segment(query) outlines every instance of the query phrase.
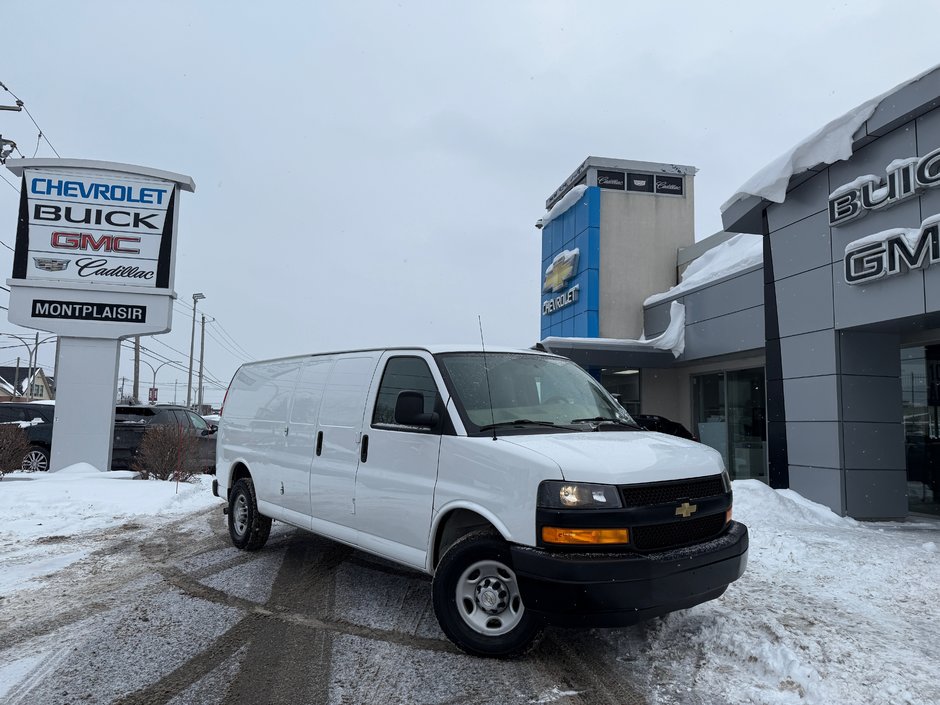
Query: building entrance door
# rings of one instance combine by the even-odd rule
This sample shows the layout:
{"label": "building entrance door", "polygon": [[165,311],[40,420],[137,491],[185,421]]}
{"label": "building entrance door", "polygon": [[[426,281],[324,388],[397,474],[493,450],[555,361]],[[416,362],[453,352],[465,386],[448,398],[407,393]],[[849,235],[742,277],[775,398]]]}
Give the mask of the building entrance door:
{"label": "building entrance door", "polygon": [[940,345],[929,345],[901,349],[901,381],[909,508],[911,512],[940,514]]}
{"label": "building entrance door", "polygon": [[766,402],[764,368],[754,368],[701,375],[692,377],[693,399],[693,413],[695,432],[701,441],[719,452],[733,479],[758,479],[767,482],[766,439]]}

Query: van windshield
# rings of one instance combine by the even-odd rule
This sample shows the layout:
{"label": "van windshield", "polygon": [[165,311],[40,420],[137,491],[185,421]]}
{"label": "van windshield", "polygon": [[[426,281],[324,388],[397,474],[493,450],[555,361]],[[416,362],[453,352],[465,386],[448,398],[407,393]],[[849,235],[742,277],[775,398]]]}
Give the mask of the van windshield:
{"label": "van windshield", "polygon": [[555,430],[568,431],[596,430],[601,424],[611,427],[637,428],[636,424],[622,407],[618,405],[598,383],[576,364],[561,358],[521,353],[445,353],[436,356],[468,432],[484,432],[496,425],[501,429],[532,433]]}

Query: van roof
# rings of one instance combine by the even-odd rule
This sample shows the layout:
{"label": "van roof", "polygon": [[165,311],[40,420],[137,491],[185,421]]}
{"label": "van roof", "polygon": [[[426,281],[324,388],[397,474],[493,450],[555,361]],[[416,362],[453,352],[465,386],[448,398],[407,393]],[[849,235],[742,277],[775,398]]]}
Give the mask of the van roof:
{"label": "van roof", "polygon": [[[483,346],[479,344],[441,344],[425,345],[419,344],[408,346],[376,347],[342,350],[325,351],[254,361],[244,364],[249,365],[259,363],[295,359],[324,355],[336,355],[362,352],[381,351],[413,351],[418,350],[428,352],[432,354],[460,352],[484,352]],[[558,356],[534,349],[525,349],[495,346],[486,346],[485,353],[521,353],[537,355]]]}

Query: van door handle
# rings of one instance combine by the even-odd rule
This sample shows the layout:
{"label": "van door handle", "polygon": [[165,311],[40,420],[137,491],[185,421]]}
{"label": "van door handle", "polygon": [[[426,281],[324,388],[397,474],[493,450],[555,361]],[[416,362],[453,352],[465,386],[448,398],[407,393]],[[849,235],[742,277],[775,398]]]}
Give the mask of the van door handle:
{"label": "van door handle", "polygon": [[363,435],[361,441],[360,460],[363,464],[367,461],[368,451],[369,439],[368,435]]}
{"label": "van door handle", "polygon": [[322,450],[323,438],[323,432],[319,431],[317,434],[316,445],[315,453],[318,458],[321,454]]}

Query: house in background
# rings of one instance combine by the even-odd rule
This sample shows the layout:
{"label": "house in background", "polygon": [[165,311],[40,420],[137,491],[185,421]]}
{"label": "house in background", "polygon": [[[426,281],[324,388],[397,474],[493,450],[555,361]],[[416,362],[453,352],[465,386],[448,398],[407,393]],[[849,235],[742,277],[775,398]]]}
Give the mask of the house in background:
{"label": "house in background", "polygon": [[31,370],[26,367],[0,366],[0,401],[28,401],[51,400],[55,398],[54,378],[47,376],[41,368]]}

